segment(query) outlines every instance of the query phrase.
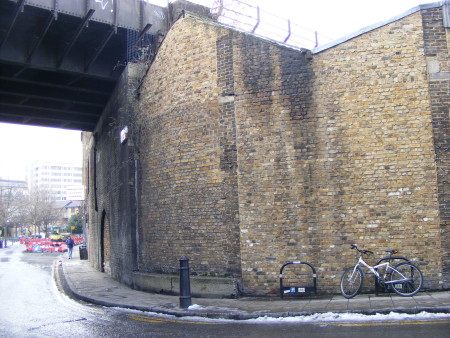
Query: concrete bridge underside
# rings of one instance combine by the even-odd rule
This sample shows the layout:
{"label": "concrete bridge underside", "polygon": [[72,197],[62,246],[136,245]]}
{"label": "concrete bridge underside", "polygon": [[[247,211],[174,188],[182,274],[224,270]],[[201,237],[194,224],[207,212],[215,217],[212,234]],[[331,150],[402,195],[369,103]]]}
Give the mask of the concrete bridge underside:
{"label": "concrete bridge underside", "polygon": [[45,126],[90,131],[94,129],[115,86],[121,72],[128,61],[147,56],[141,53],[153,49],[166,31],[167,23],[167,10],[140,0],[103,1],[93,0],[0,0],[0,122]]}

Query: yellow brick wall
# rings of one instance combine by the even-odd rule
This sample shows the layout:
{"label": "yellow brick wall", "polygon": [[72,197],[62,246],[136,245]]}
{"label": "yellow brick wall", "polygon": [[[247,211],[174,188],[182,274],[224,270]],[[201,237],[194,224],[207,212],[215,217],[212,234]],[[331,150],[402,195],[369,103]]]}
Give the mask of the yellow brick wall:
{"label": "yellow brick wall", "polygon": [[140,123],[140,169],[142,174],[140,238],[140,271],[173,272],[178,270],[178,260],[182,255],[190,258],[193,273],[213,275],[240,275],[237,195],[235,185],[235,170],[230,172],[223,169],[221,165],[224,152],[223,133],[233,134],[232,121],[228,121],[220,108],[217,63],[216,40],[227,31],[187,18],[176,23],[162,45],[141,90]]}
{"label": "yellow brick wall", "polygon": [[140,100],[139,139],[141,186],[139,254],[141,271],[174,272],[179,256],[188,255],[194,272],[242,277],[243,292],[255,294],[275,293],[278,289],[279,267],[288,261],[299,260],[311,262],[317,268],[319,292],[338,292],[339,279],[343,269],[355,260],[354,252],[349,250],[350,243],[358,243],[382,256],[385,249],[399,249],[401,254],[415,260],[425,273],[427,287],[437,288],[443,280],[442,246],[443,234],[440,224],[435,146],[421,13],[416,13],[314,55],[308,51],[292,49],[188,17],[177,22],[167,36],[142,86]]}
{"label": "yellow brick wall", "polygon": [[[336,244],[356,242],[376,251],[379,256],[383,249],[398,248],[403,255],[416,259],[426,274],[428,283],[436,284],[442,270],[440,258],[439,213],[437,197],[435,158],[427,71],[423,47],[423,33],[421,13],[415,14],[368,33],[314,56],[315,82],[314,109],[320,121],[321,148],[332,157],[334,163],[329,169],[337,171],[338,175],[320,169],[315,172],[332,189],[332,195],[321,193],[316,199],[333,207],[329,217],[322,218],[323,255],[331,257],[344,257],[343,262],[351,260],[353,256],[348,247]],[[333,284],[335,271],[331,260],[321,268],[330,271],[324,275],[324,283]]]}

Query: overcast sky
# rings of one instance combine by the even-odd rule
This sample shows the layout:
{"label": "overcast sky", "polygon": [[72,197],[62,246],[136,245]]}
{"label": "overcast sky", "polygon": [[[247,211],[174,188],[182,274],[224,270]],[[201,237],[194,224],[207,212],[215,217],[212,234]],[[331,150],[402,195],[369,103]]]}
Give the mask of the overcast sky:
{"label": "overcast sky", "polygon": [[[420,4],[430,3],[436,1],[418,0],[319,0],[315,1],[309,0],[243,0],[261,8],[263,21],[264,11],[282,18],[289,19],[294,23],[293,28],[301,26],[312,32],[317,31],[319,35],[319,43],[325,43],[357,31],[362,28],[390,18],[400,14]],[[32,160],[37,159],[71,161],[81,160],[81,149],[80,132],[37,127],[14,125],[0,123],[0,178],[9,179],[25,179],[26,167]],[[145,0],[163,6],[167,5],[167,0]],[[215,0],[190,0],[200,3],[211,3]],[[96,2],[104,2],[112,0],[96,0]],[[322,41],[326,37],[328,41]]]}
{"label": "overcast sky", "polygon": [[[312,31],[317,31],[319,35],[328,37],[334,40],[356,31],[362,28],[393,17],[421,4],[431,3],[440,1],[420,0],[237,0],[255,6],[259,6],[262,11],[261,16],[261,21],[264,21],[265,17],[273,21],[273,17],[266,17],[267,13],[290,20],[297,25],[304,27]],[[190,0],[190,1],[210,6],[220,0]],[[144,0],[161,6],[167,6],[167,0]],[[224,4],[236,3],[236,0],[227,0],[223,0]],[[242,4],[241,8],[246,8]],[[112,0],[103,0],[103,2],[108,1]]]}
{"label": "overcast sky", "polygon": [[39,159],[44,160],[58,160],[72,162],[78,161],[81,165],[82,150],[81,145],[81,132],[61,129],[38,127],[0,123],[0,178],[9,179],[25,180],[26,176],[26,168],[31,161]]}

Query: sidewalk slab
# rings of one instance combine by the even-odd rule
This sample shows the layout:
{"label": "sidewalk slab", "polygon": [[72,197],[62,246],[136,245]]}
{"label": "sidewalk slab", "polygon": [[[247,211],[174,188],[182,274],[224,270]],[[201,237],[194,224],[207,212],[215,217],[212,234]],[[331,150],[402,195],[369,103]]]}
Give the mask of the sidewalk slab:
{"label": "sidewalk slab", "polygon": [[430,300],[440,304],[442,306],[450,306],[450,292],[441,292],[439,293],[431,293],[427,296],[431,297],[432,300]]}
{"label": "sidewalk slab", "polygon": [[383,310],[386,311],[386,310],[394,308],[394,304],[390,296],[388,296],[384,295],[380,297],[372,296],[369,298],[372,311],[379,311]]}
{"label": "sidewalk slab", "polygon": [[96,270],[90,266],[88,261],[79,259],[78,250],[74,250],[73,259],[64,258],[54,264],[54,269],[65,286],[65,290],[77,298],[90,303],[111,307],[119,307],[179,316],[198,316],[210,318],[235,319],[251,319],[264,316],[277,318],[282,317],[305,315],[329,312],[340,313],[347,312],[367,314],[396,312],[413,313],[424,311],[450,313],[450,291],[434,292],[422,292],[412,297],[402,297],[395,294],[385,294],[378,296],[371,294],[359,295],[349,300],[339,295],[333,295],[317,297],[312,296],[298,297],[286,297],[282,299],[277,297],[257,298],[247,297],[236,299],[191,298],[193,306],[188,309],[181,308],[178,296],[165,295],[135,290],[114,280],[108,275]]}
{"label": "sidewalk slab", "polygon": [[329,303],[327,307],[327,311],[332,312],[337,311],[348,310],[349,302],[349,300],[343,297],[333,297]]}

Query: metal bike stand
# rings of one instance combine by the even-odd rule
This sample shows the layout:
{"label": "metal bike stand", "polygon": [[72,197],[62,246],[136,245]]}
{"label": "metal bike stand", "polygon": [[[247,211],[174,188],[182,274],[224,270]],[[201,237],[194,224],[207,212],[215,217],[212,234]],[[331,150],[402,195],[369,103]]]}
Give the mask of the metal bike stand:
{"label": "metal bike stand", "polygon": [[[296,295],[308,295],[312,294],[317,295],[316,282],[316,271],[314,267],[308,262],[295,261],[286,263],[281,267],[280,272],[280,295],[282,299],[285,294]],[[312,271],[313,286],[297,286],[289,287],[283,286],[283,271],[285,267],[292,264],[305,265],[310,267]]]}
{"label": "metal bike stand", "polygon": [[[375,293],[377,297],[380,291],[387,292],[391,292],[392,290],[392,285],[388,285],[384,287],[381,286],[378,281],[376,277],[375,275],[374,279],[375,285]],[[395,256],[391,257],[385,257],[378,260],[375,265],[378,265],[382,263],[380,262],[391,260],[402,260],[407,262],[411,262],[410,261],[408,258],[401,256]],[[381,287],[381,291],[380,289]]]}

